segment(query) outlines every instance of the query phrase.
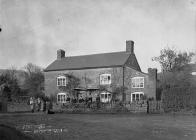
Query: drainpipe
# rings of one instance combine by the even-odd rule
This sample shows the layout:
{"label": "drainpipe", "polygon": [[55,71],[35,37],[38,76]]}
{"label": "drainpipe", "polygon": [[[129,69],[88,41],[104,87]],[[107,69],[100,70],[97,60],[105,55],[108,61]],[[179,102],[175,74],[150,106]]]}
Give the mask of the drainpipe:
{"label": "drainpipe", "polygon": [[125,76],[124,78],[125,73],[124,75],[125,69],[124,64],[122,68],[123,68],[123,94],[122,99],[124,103],[125,101],[125,97],[124,88],[124,84]]}

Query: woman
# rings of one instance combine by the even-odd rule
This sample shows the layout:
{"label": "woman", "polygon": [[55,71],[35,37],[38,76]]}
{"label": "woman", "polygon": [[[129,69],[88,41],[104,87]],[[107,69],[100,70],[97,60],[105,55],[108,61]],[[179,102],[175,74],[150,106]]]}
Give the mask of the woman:
{"label": "woman", "polygon": [[33,97],[30,97],[30,103],[31,111],[33,114],[34,110],[34,101]]}

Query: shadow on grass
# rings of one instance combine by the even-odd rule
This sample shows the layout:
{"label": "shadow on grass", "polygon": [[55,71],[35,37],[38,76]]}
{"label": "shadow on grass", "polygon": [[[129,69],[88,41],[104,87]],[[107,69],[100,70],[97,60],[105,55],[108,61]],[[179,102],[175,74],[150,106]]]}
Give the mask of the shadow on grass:
{"label": "shadow on grass", "polygon": [[33,140],[33,138],[32,138],[28,136],[27,136],[18,130],[15,130],[17,129],[3,124],[0,124],[0,140]]}

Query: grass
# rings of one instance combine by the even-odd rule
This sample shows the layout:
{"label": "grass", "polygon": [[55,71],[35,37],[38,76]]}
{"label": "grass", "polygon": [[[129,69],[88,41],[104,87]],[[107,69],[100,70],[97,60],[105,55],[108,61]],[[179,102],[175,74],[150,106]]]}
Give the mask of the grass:
{"label": "grass", "polygon": [[[5,124],[5,125],[13,127],[22,132],[27,131],[25,134],[35,139],[60,140],[70,140],[74,139],[83,140],[100,140],[109,139],[116,140],[120,139],[147,140],[185,140],[196,140],[196,117],[192,116],[160,115],[146,115],[142,114],[138,115],[130,114],[53,114],[49,115],[45,114],[18,114],[0,115],[0,124]],[[46,130],[44,131],[36,131],[38,130]]]}

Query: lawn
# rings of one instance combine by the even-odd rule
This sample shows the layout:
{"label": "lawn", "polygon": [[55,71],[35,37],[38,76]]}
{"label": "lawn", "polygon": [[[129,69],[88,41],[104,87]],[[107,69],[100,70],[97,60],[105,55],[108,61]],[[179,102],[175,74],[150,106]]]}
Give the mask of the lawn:
{"label": "lawn", "polygon": [[36,139],[44,139],[51,140],[53,139],[58,140],[62,139],[67,140],[77,139],[84,140],[101,140],[108,139],[116,140],[120,139],[129,140],[184,140],[196,140],[196,116],[190,116],[186,115],[182,116],[170,115],[153,115],[115,114],[49,114],[16,114],[0,115],[0,124],[5,124],[14,127],[18,130]]}

